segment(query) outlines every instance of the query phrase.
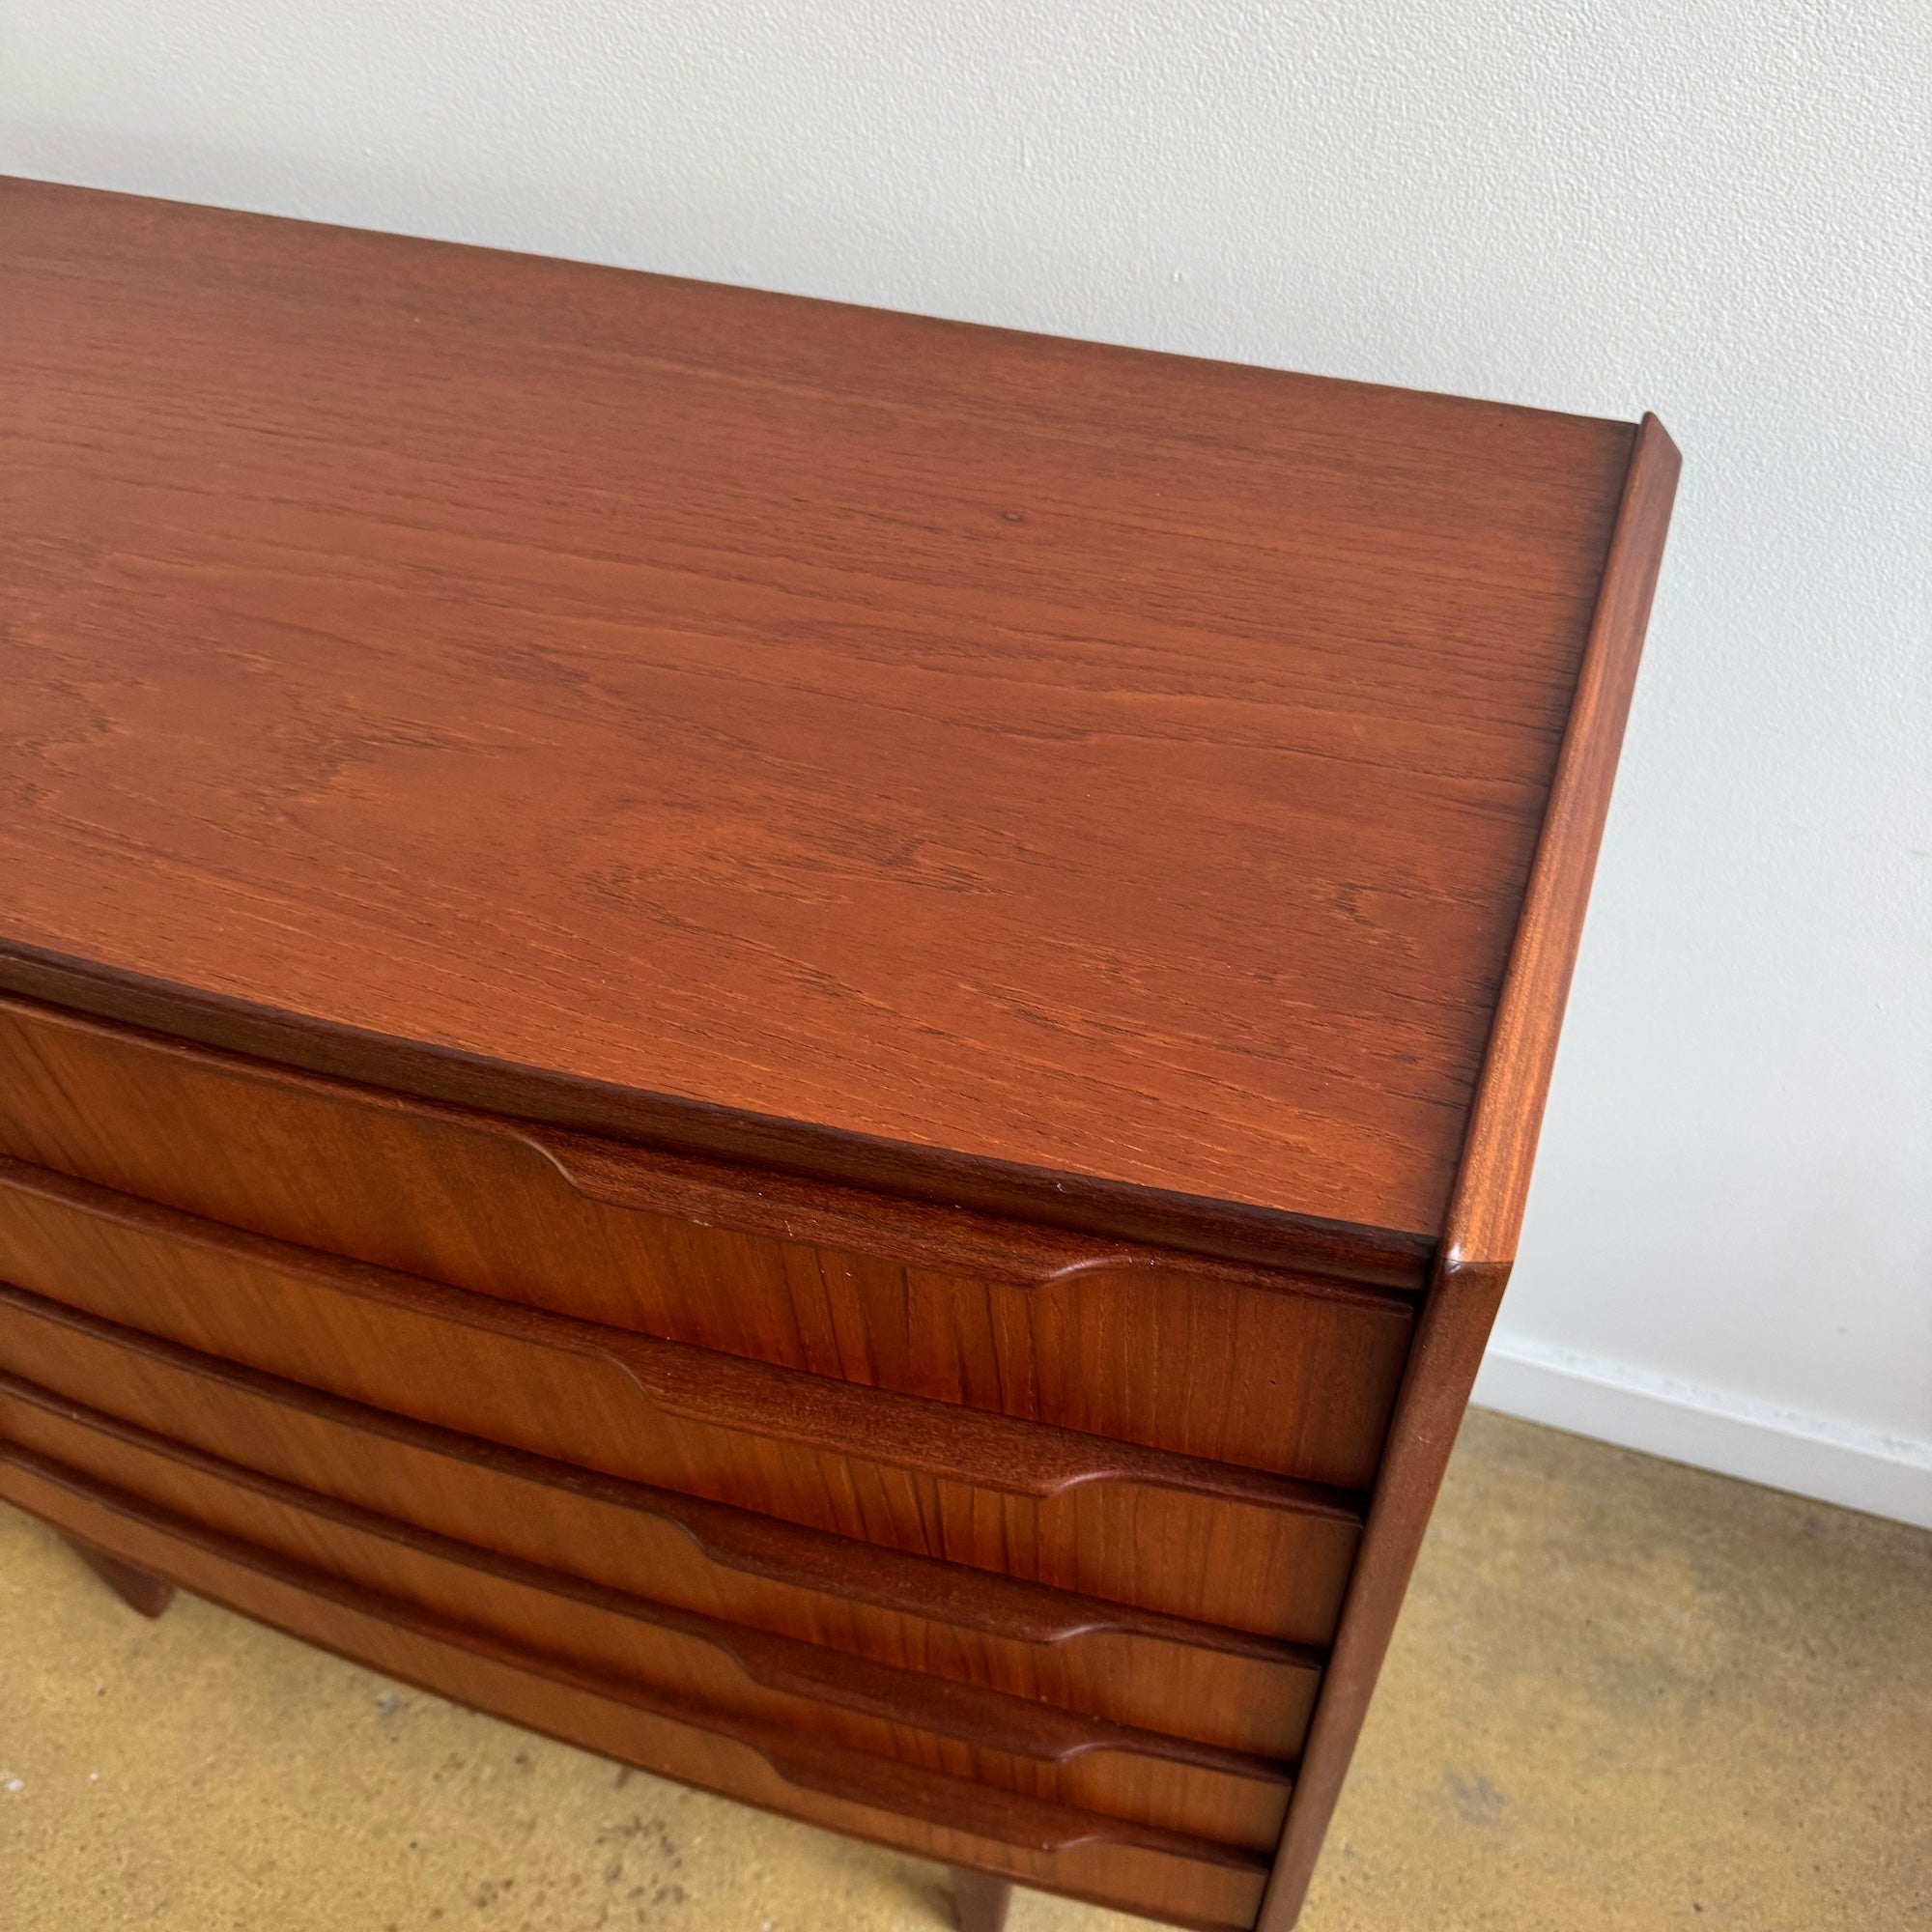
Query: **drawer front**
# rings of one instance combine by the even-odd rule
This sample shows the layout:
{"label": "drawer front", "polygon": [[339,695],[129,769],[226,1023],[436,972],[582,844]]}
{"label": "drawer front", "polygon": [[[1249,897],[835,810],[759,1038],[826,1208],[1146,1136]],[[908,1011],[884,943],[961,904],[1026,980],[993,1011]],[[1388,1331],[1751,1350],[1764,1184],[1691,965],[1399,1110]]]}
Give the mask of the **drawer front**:
{"label": "drawer front", "polygon": [[754,1720],[1052,1802],[1263,1851],[1276,1842],[1290,1785],[1286,1767],[957,1686],[689,1612],[519,1561],[256,1474],[0,1375],[0,1439],[201,1525],[518,1643],[554,1654],[618,1684],[639,1684],[741,1719]]}
{"label": "drawer front", "polygon": [[0,1000],[0,1151],[231,1225],[504,1298],[800,1370],[1347,1488],[1370,1485],[1409,1344],[1411,1308],[1394,1293],[1065,1235],[666,1155],[303,1075],[16,1001]]}
{"label": "drawer front", "polygon": [[1298,1752],[1319,1681],[1319,1654],[858,1544],[664,1491],[611,1479],[351,1404],[168,1344],[11,1288],[0,1287],[0,1362],[30,1382],[216,1458],[499,1553],[724,1620],[1147,1729],[1286,1761]]}
{"label": "drawer front", "polygon": [[0,1161],[0,1272],[22,1287],[156,1335],[372,1406],[560,1460],[874,1543],[1191,1618],[1300,1641],[1324,1642],[1333,1628],[1360,1528],[1359,1499],[1285,1479],[786,1371],[551,1315],[251,1236],[10,1160]]}
{"label": "drawer front", "polygon": [[96,1548],[309,1641],[470,1706],[654,1772],[846,1832],[1144,1914],[1216,1930],[1253,1923],[1266,1864],[1259,1854],[983,1785],[699,1706],[642,1685],[611,1683],[550,1652],[504,1638],[185,1520],[22,1448],[0,1443],[0,1495]]}

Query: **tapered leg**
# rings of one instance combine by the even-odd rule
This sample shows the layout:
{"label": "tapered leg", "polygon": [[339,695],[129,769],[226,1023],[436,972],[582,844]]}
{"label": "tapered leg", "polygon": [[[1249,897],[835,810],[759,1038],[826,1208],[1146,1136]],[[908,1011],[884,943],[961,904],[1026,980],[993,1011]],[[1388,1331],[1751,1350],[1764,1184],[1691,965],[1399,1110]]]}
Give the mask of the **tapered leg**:
{"label": "tapered leg", "polygon": [[63,1538],[98,1577],[127,1604],[144,1617],[156,1618],[168,1607],[175,1594],[175,1585],[74,1538]]}
{"label": "tapered leg", "polygon": [[952,1873],[955,1911],[959,1932],[1002,1932],[1007,1922],[1012,1889],[1009,1881],[964,1868],[954,1867]]}

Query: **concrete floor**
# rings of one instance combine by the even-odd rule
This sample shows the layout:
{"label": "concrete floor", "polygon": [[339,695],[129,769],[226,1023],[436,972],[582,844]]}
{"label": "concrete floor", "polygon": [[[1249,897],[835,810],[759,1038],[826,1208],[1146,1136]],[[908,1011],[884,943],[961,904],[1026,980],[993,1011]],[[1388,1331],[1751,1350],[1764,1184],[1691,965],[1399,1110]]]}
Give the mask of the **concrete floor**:
{"label": "concrete floor", "polygon": [[[1590,1932],[1684,1925],[1739,1932],[1923,1932],[1932,1925],[1932,1536],[1479,1413],[1469,1420],[1307,1913],[1303,1932]],[[133,1925],[174,1932],[583,1932],[609,1926],[680,1932],[929,1932],[952,1923],[940,1870],[669,1785],[465,1713],[184,1597],[156,1626],[126,1612],[43,1527],[0,1505],[0,1924],[9,1932],[100,1932]],[[1009,1932],[1124,1932],[1145,1922],[1021,1893]]]}

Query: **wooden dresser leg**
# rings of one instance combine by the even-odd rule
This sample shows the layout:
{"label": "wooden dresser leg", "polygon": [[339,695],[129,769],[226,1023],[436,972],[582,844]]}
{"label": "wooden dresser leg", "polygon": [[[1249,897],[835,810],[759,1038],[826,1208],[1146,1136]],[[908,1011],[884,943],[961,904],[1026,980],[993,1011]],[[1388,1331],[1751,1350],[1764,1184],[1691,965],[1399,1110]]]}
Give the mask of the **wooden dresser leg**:
{"label": "wooden dresser leg", "polygon": [[128,1605],[146,1618],[157,1618],[168,1606],[175,1594],[175,1585],[74,1538],[67,1536],[63,1539],[99,1577]]}
{"label": "wooden dresser leg", "polygon": [[1009,1881],[964,1868],[954,1867],[952,1872],[958,1932],[1004,1932],[1013,1889]]}

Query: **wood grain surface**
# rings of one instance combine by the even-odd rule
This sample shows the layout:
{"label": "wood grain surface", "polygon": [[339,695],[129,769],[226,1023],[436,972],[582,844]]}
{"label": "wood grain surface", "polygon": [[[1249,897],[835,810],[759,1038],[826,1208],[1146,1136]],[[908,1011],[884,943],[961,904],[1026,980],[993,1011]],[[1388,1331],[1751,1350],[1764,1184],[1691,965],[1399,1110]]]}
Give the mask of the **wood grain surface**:
{"label": "wood grain surface", "polygon": [[1406,1371],[1344,1615],[1311,1730],[1308,1750],[1260,1919],[1260,1932],[1289,1932],[1299,1914],[1509,1277],[1560,1026],[1681,465],[1680,452],[1653,415],[1640,428],[1545,828],[1491,1043],[1444,1240]]}
{"label": "wood grain surface", "polygon": [[428,1103],[245,1061],[0,996],[0,1151],[216,1222],[536,1306],[847,1380],[1358,1489],[1371,1482],[1413,1326],[1412,1302],[1392,1293],[956,1213],[847,1190],[835,1216],[824,1188]]}
{"label": "wood grain surface", "polygon": [[386,1085],[421,1085],[425,1065],[521,1069],[526,1113],[749,1151],[772,1134],[826,1169],[884,1149],[895,1175],[1031,1174],[1039,1199],[1096,1185],[1427,1239],[1441,1230],[1633,443],[1628,426],[930,322],[615,271],[19,183],[1,187],[0,666],[10,701],[0,739],[0,931],[24,975],[38,951],[183,989],[182,1033],[206,1022],[200,995],[395,1045]]}
{"label": "wood grain surface", "polygon": [[103,1486],[31,1451],[0,1443],[0,1496],[129,1564],[403,1680],[634,1765],[853,1833],[1212,1932],[1250,1924],[1260,1894],[1264,1860],[1250,1852],[990,1787],[714,1711],[637,1683],[617,1681],[250,1545]]}
{"label": "wood grain surface", "polygon": [[102,1418],[99,1427],[127,1427],[458,1541],[728,1622],[1147,1729],[1285,1761],[1297,1753],[1321,1666],[1320,1651],[858,1543],[687,1495],[602,1475],[335,1398],[152,1337],[12,1287],[0,1286],[0,1356],[15,1370],[6,1382],[19,1402],[36,1390]]}
{"label": "wood grain surface", "polygon": [[0,1251],[18,1285],[174,1341],[376,1406],[566,1461],[883,1545],[1264,1634],[1319,1642],[1329,1636],[1359,1536],[1362,1499],[1350,1491],[848,1384],[583,1322],[253,1236],[0,1157]]}
{"label": "wood grain surface", "polygon": [[1298,1912],[1508,1274],[1679,464],[1659,424],[1617,425],[43,185],[0,184],[0,1487],[106,1565],[183,1584],[404,1677],[615,1756],[955,1864],[981,1918],[1010,1878],[1197,1926],[1286,1932]]}
{"label": "wood grain surface", "polygon": [[0,1438],[206,1526],[620,1679],[633,1679],[726,1711],[1034,1796],[1261,1850],[1272,1847],[1287,1805],[1290,1766],[939,1679],[740,1626],[497,1553],[250,1471],[0,1374]]}

